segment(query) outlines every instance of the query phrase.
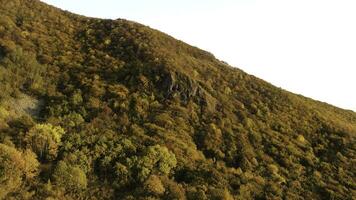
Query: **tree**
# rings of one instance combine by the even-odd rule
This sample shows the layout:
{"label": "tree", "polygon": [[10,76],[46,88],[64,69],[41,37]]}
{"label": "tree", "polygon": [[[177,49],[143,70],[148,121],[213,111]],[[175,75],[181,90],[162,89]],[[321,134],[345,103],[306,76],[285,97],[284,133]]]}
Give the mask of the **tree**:
{"label": "tree", "polygon": [[21,156],[20,152],[19,152],[14,148],[7,146],[3,144],[0,144],[0,199],[3,199],[7,194],[8,193],[13,191],[17,189],[21,184],[22,180],[21,181],[22,170],[24,167],[24,162]]}
{"label": "tree", "polygon": [[37,124],[29,130],[27,134],[25,136],[25,141],[27,145],[27,147],[31,149],[37,154],[39,158],[47,160],[52,160],[57,157],[57,155],[58,149],[61,143],[61,138],[64,133],[64,130],[59,126],[54,126],[50,124]]}
{"label": "tree", "polygon": [[77,126],[83,123],[84,121],[83,116],[75,112],[73,112],[69,114],[64,116],[62,119],[62,126],[65,128],[72,128]]}
{"label": "tree", "polygon": [[86,174],[80,168],[76,166],[72,166],[63,161],[60,161],[57,165],[52,176],[53,176],[54,181],[58,186],[63,187],[70,191],[76,192],[85,189],[87,186],[87,181]]}
{"label": "tree", "polygon": [[31,179],[38,175],[38,168],[40,164],[37,159],[37,158],[36,154],[29,149],[27,149],[22,153],[22,157],[25,162],[24,168],[24,172],[25,176],[27,179]]}
{"label": "tree", "polygon": [[210,192],[209,190],[210,196],[209,200],[210,199],[215,200],[231,200],[235,199],[233,197],[227,189],[224,189],[212,188]]}
{"label": "tree", "polygon": [[170,152],[166,147],[163,147],[159,145],[154,145],[156,146],[151,146],[146,149],[145,154],[142,158],[138,160],[138,166],[139,170],[138,177],[141,181],[145,180],[150,174],[168,175],[173,168],[176,167],[177,161],[174,153]]}
{"label": "tree", "polygon": [[205,148],[206,149],[205,153],[207,157],[222,158],[225,156],[223,152],[220,150],[223,146],[223,134],[220,128],[215,125],[214,123],[210,123],[209,126],[206,127],[206,131],[203,131],[201,137],[203,138],[201,142],[202,142],[202,144]]}
{"label": "tree", "polygon": [[155,175],[151,175],[144,183],[144,189],[148,194],[157,195],[162,195],[165,191],[165,189],[159,177]]}
{"label": "tree", "polygon": [[83,101],[82,92],[80,90],[76,90],[78,91],[75,91],[72,95],[70,99],[70,102],[74,105],[80,105]]}
{"label": "tree", "polygon": [[0,199],[5,198],[8,193],[16,191],[20,187],[22,183],[24,178],[30,179],[37,175],[37,171],[39,164],[34,154],[29,150],[27,150],[23,153],[20,152],[13,147],[8,146],[4,144],[0,144]]}

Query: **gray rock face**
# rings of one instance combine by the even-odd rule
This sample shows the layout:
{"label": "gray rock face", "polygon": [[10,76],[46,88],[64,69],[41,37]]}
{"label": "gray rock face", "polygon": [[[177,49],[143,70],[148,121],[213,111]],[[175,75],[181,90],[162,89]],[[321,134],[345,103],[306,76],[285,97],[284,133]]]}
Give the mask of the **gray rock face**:
{"label": "gray rock face", "polygon": [[218,103],[218,101],[202,87],[200,86],[198,82],[193,79],[189,78],[187,75],[179,73],[172,73],[169,72],[165,73],[159,86],[163,92],[166,98],[179,97],[181,102],[185,104],[192,100],[200,106],[205,110],[209,112],[214,112]]}
{"label": "gray rock face", "polygon": [[166,74],[163,78],[161,87],[166,97],[172,97],[178,95],[179,95],[182,101],[185,102],[197,96],[199,93],[200,88],[197,82],[182,74],[174,73],[166,73]]}

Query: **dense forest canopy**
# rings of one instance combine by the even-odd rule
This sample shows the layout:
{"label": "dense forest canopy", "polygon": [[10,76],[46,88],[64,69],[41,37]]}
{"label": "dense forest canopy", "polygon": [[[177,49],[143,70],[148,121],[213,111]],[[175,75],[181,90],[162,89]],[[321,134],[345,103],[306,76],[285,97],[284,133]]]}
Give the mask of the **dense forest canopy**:
{"label": "dense forest canopy", "polygon": [[344,110],[285,91],[216,59],[212,54],[191,46],[143,25],[122,19],[108,20],[84,17],[60,10],[35,0],[0,0],[0,199],[186,199],[190,200],[207,199],[225,200],[242,199],[353,199],[356,195],[355,165],[356,159],[356,113]]}

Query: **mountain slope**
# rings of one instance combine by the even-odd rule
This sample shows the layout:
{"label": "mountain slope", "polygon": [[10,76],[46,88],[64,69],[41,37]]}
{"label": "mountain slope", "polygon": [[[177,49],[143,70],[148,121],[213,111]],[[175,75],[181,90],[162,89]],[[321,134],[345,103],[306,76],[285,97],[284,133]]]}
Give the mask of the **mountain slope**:
{"label": "mountain slope", "polygon": [[[352,199],[356,194],[355,172],[354,167],[355,157],[356,114],[285,91],[214,58],[211,54],[186,44],[160,32],[130,21],[88,18],[62,11],[35,0],[0,0],[0,119],[0,199],[16,198],[21,199],[150,199]],[[26,111],[26,107],[19,113],[14,107],[19,101],[24,105],[35,105],[36,114]]]}

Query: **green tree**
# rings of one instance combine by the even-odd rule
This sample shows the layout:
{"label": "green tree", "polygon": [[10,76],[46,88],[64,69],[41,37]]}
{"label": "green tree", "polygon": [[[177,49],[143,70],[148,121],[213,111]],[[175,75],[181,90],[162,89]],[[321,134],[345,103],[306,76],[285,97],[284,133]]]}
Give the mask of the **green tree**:
{"label": "green tree", "polygon": [[76,166],[72,166],[63,161],[60,161],[57,165],[52,176],[55,183],[59,186],[64,188],[68,191],[75,192],[85,189],[87,186],[87,180],[86,175],[83,170]]}
{"label": "green tree", "polygon": [[173,168],[177,166],[177,161],[174,153],[170,152],[166,147],[163,147],[159,145],[154,145],[156,146],[151,146],[146,149],[145,154],[142,158],[138,160],[138,166],[139,170],[138,177],[141,181],[145,180],[150,174],[168,175]]}
{"label": "green tree", "polygon": [[72,95],[70,99],[70,102],[74,105],[80,105],[83,101],[82,92],[80,90],[76,90],[78,91],[75,91]]}
{"label": "green tree", "polygon": [[69,127],[67,128],[72,128],[77,126],[83,123],[84,121],[83,116],[75,112],[73,112],[69,114],[64,116],[62,119],[62,123],[61,124],[64,128]]}

